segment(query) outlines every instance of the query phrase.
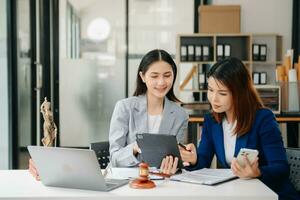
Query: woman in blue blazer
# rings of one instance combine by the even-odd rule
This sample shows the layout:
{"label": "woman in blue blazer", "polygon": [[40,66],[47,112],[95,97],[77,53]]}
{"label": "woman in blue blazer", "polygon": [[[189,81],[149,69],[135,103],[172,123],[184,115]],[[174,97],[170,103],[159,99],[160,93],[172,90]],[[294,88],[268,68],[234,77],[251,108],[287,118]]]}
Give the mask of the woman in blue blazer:
{"label": "woman in blue blazer", "polygon": [[[212,108],[212,113],[205,115],[201,139],[197,150],[193,144],[186,145],[187,151],[182,148],[180,150],[182,158],[188,170],[194,170],[204,168],[209,168],[214,154],[223,168],[231,168],[234,174],[241,178],[247,179],[252,178],[258,178],[270,188],[279,195],[279,199],[300,199],[297,193],[289,180],[289,167],[287,162],[286,153],[283,144],[282,137],[273,113],[268,109],[264,108],[263,104],[251,82],[251,78],[246,68],[242,62],[235,58],[228,58],[217,63],[212,67],[208,73],[208,99]],[[260,152],[258,156],[252,164],[245,155],[244,159],[245,165],[241,166],[237,161],[236,158],[241,148],[257,149]],[[166,168],[173,163],[164,163]],[[174,167],[172,172],[166,170],[163,172],[174,173]]]}

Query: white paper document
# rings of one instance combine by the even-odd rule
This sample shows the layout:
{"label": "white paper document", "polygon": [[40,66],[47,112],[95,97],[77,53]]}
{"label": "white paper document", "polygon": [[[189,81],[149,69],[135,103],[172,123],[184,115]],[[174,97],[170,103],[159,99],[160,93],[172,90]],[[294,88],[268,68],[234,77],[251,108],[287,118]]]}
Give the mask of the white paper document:
{"label": "white paper document", "polygon": [[[107,174],[105,177],[105,178],[110,179],[125,179],[123,180],[129,179],[133,179],[138,177],[139,175],[139,168],[136,167],[132,168],[118,168],[112,167],[107,169]],[[149,175],[149,178],[152,180],[159,180],[163,179],[163,177],[154,175]],[[154,171],[154,169],[150,168],[150,171]],[[155,170],[156,172],[156,169]]]}
{"label": "white paper document", "polygon": [[233,174],[231,169],[211,169],[206,168],[202,169],[193,171],[183,171],[183,173],[177,175],[171,176],[171,180],[185,182],[199,184],[209,185],[213,185],[227,181],[231,180],[236,178],[237,177]]}

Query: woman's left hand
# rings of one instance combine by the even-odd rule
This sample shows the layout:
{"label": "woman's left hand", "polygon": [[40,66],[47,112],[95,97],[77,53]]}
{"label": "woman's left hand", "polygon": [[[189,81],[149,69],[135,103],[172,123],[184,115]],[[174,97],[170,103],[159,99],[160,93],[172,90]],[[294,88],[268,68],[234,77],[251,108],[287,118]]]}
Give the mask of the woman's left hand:
{"label": "woman's left hand", "polygon": [[172,175],[176,173],[178,164],[178,159],[177,157],[173,158],[173,156],[166,156],[162,161],[160,168],[160,171],[163,173],[168,175]]}
{"label": "woman's left hand", "polygon": [[240,178],[245,179],[256,178],[260,176],[261,174],[260,170],[259,169],[258,157],[256,158],[252,164],[250,162],[246,156],[244,157],[245,165],[243,166],[239,165],[236,158],[233,158],[231,165],[231,168],[234,174]]}

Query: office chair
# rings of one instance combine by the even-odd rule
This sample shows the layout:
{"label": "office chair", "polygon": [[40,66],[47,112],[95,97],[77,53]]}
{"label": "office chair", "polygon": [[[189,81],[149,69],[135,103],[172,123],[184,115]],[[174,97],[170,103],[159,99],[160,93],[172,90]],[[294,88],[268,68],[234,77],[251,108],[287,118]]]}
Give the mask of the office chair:
{"label": "office chair", "polygon": [[292,183],[298,192],[300,192],[300,149],[298,148],[286,148],[287,157],[289,166],[290,166],[290,179]]}
{"label": "office chair", "polygon": [[94,150],[96,154],[99,164],[101,168],[101,169],[105,169],[107,166],[109,162],[109,155],[110,157],[109,150],[109,142],[107,141],[103,141],[105,142],[99,142],[91,143],[90,145],[90,149]]}

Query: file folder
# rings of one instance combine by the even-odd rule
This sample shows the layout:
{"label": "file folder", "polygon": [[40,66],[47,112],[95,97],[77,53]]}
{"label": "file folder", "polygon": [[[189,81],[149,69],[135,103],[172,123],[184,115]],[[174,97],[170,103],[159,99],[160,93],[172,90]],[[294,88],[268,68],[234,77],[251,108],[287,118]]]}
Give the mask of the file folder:
{"label": "file folder", "polygon": [[195,48],[195,61],[202,61],[202,49],[201,45],[196,45]]}
{"label": "file folder", "polygon": [[260,47],[260,61],[266,61],[267,53],[267,45],[265,44],[261,44]]}
{"label": "file folder", "polygon": [[210,59],[210,57],[209,46],[203,45],[202,48],[203,61],[209,61]]}
{"label": "file folder", "polygon": [[223,45],[222,44],[218,44],[217,47],[217,59],[218,61],[223,59],[224,55],[223,50]]}
{"label": "file folder", "polygon": [[260,77],[260,76],[258,72],[253,72],[253,84],[259,84],[260,83],[260,79],[259,81]]}
{"label": "file folder", "polygon": [[195,57],[194,49],[194,45],[188,45],[188,61],[194,61],[194,55]]}
{"label": "file folder", "polygon": [[204,73],[200,73],[199,76],[199,89],[204,89],[205,87],[205,74]]}
{"label": "file folder", "polygon": [[253,61],[259,61],[260,58],[259,53],[260,48],[259,44],[253,44],[252,49],[252,53]]}
{"label": "file folder", "polygon": [[180,49],[180,55],[181,61],[187,61],[187,46],[186,45],[182,45]]}
{"label": "file folder", "polygon": [[265,72],[261,72],[260,75],[260,84],[266,84],[267,82],[267,73]]}
{"label": "file folder", "polygon": [[231,45],[227,44],[225,45],[224,46],[224,57],[227,58],[231,56]]}

